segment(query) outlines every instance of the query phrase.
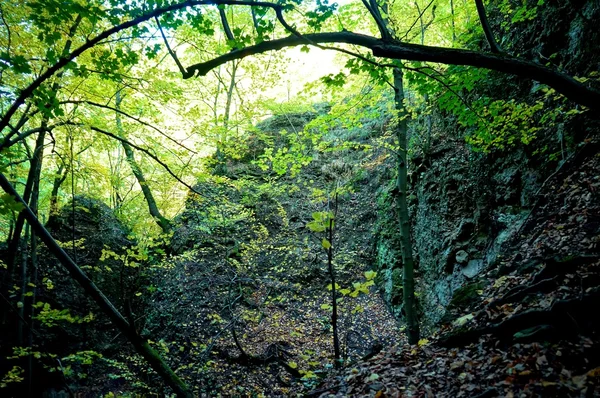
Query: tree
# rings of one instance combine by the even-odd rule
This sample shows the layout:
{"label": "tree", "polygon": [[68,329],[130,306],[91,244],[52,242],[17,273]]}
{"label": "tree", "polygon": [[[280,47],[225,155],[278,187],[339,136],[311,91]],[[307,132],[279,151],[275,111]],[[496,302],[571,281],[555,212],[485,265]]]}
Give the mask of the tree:
{"label": "tree", "polygon": [[[276,3],[246,0],[190,0],[177,3],[149,2],[125,2],[110,0],[89,2],[84,6],[76,2],[58,6],[55,1],[31,1],[21,9],[15,2],[2,5],[2,52],[0,56],[1,87],[0,149],[3,156],[23,147],[26,139],[61,124],[78,125],[77,121],[64,119],[65,114],[73,110],[60,100],[58,90],[53,90],[53,83],[69,80],[78,84],[93,72],[106,81],[115,81],[115,71],[138,64],[142,56],[155,57],[161,48],[150,44],[158,36],[150,33],[151,21],[161,16],[164,29],[176,30],[186,24],[210,38],[219,22],[207,15],[212,6],[219,6],[220,26],[226,31],[228,46],[206,60],[185,67],[172,49],[167,49],[184,79],[205,75],[218,66],[254,55],[294,46],[313,46],[328,48],[327,44],[338,44],[337,50],[354,56],[374,66],[399,67],[397,62],[379,62],[375,58],[433,62],[490,69],[531,79],[547,85],[574,102],[594,110],[600,109],[600,91],[556,69],[498,51],[490,39],[492,53],[408,43],[389,34],[381,13],[374,12],[380,5],[371,6],[373,25],[379,28],[379,36],[340,30],[329,32],[321,30],[335,14],[336,6],[325,1],[308,6],[291,2]],[[74,264],[43,229],[34,214],[25,208],[26,219],[39,236],[83,284],[120,329],[131,339],[135,347],[144,353],[143,345],[102,296],[86,283],[85,275],[80,276]],[[222,9],[227,6],[251,7],[252,25],[229,30]],[[6,202],[12,199],[23,202],[5,176],[8,169],[3,161],[0,167],[2,186],[7,193]],[[174,387],[179,386],[152,356],[146,353],[147,357]],[[123,138],[97,126],[91,126],[91,130],[122,143]],[[298,8],[305,12],[305,18],[295,20],[293,26],[286,18],[294,16]],[[345,45],[353,45],[370,50],[372,54],[358,54]],[[160,158],[147,149],[144,154],[160,162]],[[114,46],[110,44],[133,41],[136,45]],[[401,79],[396,79],[396,91],[401,94]],[[144,147],[131,145],[135,149],[144,152]],[[485,33],[489,31],[482,17]]]}
{"label": "tree", "polygon": [[[124,139],[121,142],[126,155],[126,158],[137,181],[140,186],[148,206],[150,215],[156,220],[156,222],[165,234],[171,232],[172,228],[169,220],[162,215],[157,205],[151,190],[148,184],[141,168],[136,160],[132,147],[123,137],[123,128],[121,118],[121,116],[117,111],[116,116],[116,121],[118,134]],[[120,111],[122,96],[121,90],[116,92],[115,106],[116,110]]]}

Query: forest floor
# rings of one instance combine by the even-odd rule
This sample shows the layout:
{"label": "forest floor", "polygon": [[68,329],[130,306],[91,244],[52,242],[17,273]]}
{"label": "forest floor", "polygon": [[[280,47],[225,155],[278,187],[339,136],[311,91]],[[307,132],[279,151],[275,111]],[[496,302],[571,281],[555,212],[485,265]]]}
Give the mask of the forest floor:
{"label": "forest floor", "polygon": [[[277,281],[269,277],[253,280],[253,294],[232,306],[229,314],[227,302],[221,307],[214,305],[219,289],[215,280],[200,271],[202,264],[192,260],[182,268],[188,270],[180,276],[185,283],[179,303],[180,313],[174,313],[172,325],[154,333],[164,351],[177,362],[177,371],[195,387],[198,394],[233,396],[245,396],[255,394],[271,396],[288,396],[314,387],[317,381],[333,370],[333,352],[330,311],[323,307],[330,304],[330,292],[324,287],[326,279],[303,285]],[[398,340],[398,325],[374,287],[370,287],[370,292],[341,303],[339,323],[342,353],[345,358],[353,361],[366,355],[375,348],[392,344]],[[364,275],[346,273],[338,282],[345,286]],[[212,280],[215,286],[202,292],[207,280]],[[168,306],[165,312],[174,312]],[[359,305],[361,310],[352,312]],[[174,280],[176,286],[180,281]]]}
{"label": "forest floor", "polygon": [[306,395],[325,397],[505,397],[600,397],[600,349],[598,309],[600,302],[600,163],[599,144],[589,143],[547,180],[539,193],[539,199],[520,232],[507,249],[499,266],[491,270],[481,279],[488,286],[478,291],[478,302],[462,311],[453,322],[442,326],[436,334],[421,341],[418,346],[400,345],[386,348],[369,360],[356,362],[325,381]]}

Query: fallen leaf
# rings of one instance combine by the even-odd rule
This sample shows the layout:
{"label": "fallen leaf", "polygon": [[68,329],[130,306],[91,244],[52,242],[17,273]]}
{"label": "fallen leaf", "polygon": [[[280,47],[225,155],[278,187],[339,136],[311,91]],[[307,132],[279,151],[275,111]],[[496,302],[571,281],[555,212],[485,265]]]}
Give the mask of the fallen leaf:
{"label": "fallen leaf", "polygon": [[456,370],[464,366],[464,361],[454,361],[450,366],[450,370]]}
{"label": "fallen leaf", "polygon": [[593,369],[588,372],[587,371],[587,376],[592,377],[600,377],[600,367],[596,367],[598,368]]}

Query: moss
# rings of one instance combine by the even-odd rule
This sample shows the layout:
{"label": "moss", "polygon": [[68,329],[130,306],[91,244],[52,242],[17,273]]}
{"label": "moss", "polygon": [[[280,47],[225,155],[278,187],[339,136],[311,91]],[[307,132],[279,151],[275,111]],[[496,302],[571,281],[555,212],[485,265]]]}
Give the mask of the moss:
{"label": "moss", "polygon": [[484,289],[487,284],[481,280],[466,285],[456,290],[453,295],[449,305],[447,308],[446,312],[440,321],[443,323],[450,323],[466,310],[479,301],[479,296],[478,291]]}
{"label": "moss", "polygon": [[392,283],[391,286],[390,299],[390,303],[395,306],[402,304],[403,295],[402,280],[402,273],[400,268],[394,268],[391,274],[391,279]]}
{"label": "moss", "polygon": [[477,291],[481,290],[485,287],[485,283],[482,281],[478,281],[466,285],[456,290],[454,293],[449,306],[449,309],[454,310],[461,310],[465,309],[475,302],[476,302],[479,297]]}

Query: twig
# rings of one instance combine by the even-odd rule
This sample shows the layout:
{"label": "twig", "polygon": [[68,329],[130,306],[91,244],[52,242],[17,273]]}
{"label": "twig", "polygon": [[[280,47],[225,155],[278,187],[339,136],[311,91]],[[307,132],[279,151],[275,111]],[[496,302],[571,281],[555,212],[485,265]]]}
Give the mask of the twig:
{"label": "twig", "polygon": [[154,18],[162,37],[166,47],[169,53],[175,62],[180,72],[180,73],[184,74],[186,73],[185,69],[179,60],[176,54],[171,48],[169,44],[165,34],[161,26],[157,15]]}
{"label": "twig", "polygon": [[97,103],[93,101],[85,100],[70,100],[66,101],[62,101],[61,104],[86,104],[97,107],[113,111],[118,113],[143,125],[152,129],[157,132],[161,135],[174,143],[184,149],[194,154],[197,154],[197,152],[187,147],[171,137],[170,136],[151,124],[140,119],[121,110],[108,105]]}
{"label": "twig", "polygon": [[111,133],[107,131],[94,126],[90,126],[90,129],[104,135],[108,136],[117,140],[125,143],[129,145],[133,148],[144,153],[150,157],[155,161],[161,165],[167,172],[179,182],[190,190],[195,193],[201,197],[205,197],[204,195],[195,189],[184,181],[173,172],[167,164],[160,160],[157,156],[153,154],[148,150],[137,145],[115,134]]}

